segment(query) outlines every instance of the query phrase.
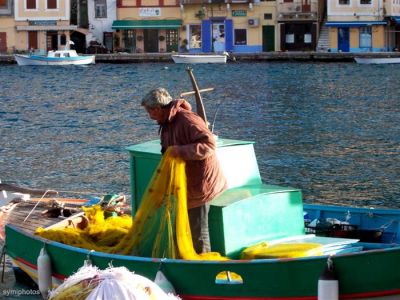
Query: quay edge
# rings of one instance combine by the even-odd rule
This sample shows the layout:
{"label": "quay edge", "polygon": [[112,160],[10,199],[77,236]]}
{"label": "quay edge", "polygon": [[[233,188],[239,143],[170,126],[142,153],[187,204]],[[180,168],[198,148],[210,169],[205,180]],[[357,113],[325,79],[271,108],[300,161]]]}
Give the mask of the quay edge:
{"label": "quay edge", "polygon": [[[393,57],[400,57],[400,52],[386,52],[364,53],[347,53],[317,52],[313,52],[271,52],[249,53],[236,53],[232,54],[236,62],[244,62],[281,61],[312,62],[353,62],[355,57],[368,57],[372,58]],[[135,63],[158,62],[167,63],[172,62],[171,53],[113,53],[111,54],[96,54],[96,63],[112,63],[116,64],[121,63]],[[13,55],[0,55],[0,64],[17,64]]]}

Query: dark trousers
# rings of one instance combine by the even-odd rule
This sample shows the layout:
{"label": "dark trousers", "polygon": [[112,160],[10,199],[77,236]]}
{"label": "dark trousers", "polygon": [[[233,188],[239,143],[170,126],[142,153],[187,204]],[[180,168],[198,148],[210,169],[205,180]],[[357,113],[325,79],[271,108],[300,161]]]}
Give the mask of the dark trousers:
{"label": "dark trousers", "polygon": [[194,249],[199,254],[209,252],[211,251],[209,232],[208,223],[208,215],[210,207],[209,203],[199,207],[189,209],[188,212],[189,219]]}

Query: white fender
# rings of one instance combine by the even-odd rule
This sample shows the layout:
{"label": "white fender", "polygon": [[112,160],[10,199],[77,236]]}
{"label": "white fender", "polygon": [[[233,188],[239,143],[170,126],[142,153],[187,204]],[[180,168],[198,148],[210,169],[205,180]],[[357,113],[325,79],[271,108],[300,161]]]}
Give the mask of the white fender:
{"label": "white fender", "polygon": [[155,280],[154,278],[154,283],[158,285],[165,293],[170,294],[175,294],[175,290],[173,286],[170,281],[169,281],[161,270],[159,270],[156,275]]}
{"label": "white fender", "polygon": [[48,295],[49,290],[52,288],[52,280],[51,261],[45,249],[45,247],[44,246],[41,250],[37,260],[38,278],[38,282],[39,290],[41,293],[44,299],[46,299]]}
{"label": "white fender", "polygon": [[339,282],[335,273],[335,272],[332,259],[329,256],[327,263],[327,265],[319,278],[318,283],[318,300],[338,300],[339,298]]}

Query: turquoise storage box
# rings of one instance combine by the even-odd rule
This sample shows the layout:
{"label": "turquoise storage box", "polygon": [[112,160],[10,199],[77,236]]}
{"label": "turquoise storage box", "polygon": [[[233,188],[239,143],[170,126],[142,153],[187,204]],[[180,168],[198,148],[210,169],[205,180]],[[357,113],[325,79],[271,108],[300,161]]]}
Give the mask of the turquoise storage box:
{"label": "turquoise storage box", "polygon": [[[223,170],[228,182],[228,189],[216,198],[212,200],[209,217],[209,227],[212,250],[231,257],[236,257],[242,249],[258,242],[271,239],[304,234],[304,228],[303,211],[301,191],[296,189],[262,184],[262,183],[252,142],[223,139],[217,139],[217,153]],[[132,212],[136,211],[147,186],[161,158],[160,145],[158,140],[127,147],[130,154],[130,169]]]}

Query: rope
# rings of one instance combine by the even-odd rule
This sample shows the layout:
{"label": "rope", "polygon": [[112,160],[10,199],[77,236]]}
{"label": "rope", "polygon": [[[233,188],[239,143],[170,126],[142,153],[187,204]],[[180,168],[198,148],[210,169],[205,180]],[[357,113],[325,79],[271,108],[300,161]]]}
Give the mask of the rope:
{"label": "rope", "polygon": [[56,190],[58,191],[52,190],[47,190],[46,193],[50,191],[59,193],[77,194],[84,194],[99,195],[103,195],[108,193],[93,192],[91,191],[76,191],[60,190]]}
{"label": "rope", "polygon": [[45,192],[36,204],[25,218],[23,221],[23,223],[27,220],[36,208],[38,205],[43,199],[46,195],[46,194],[50,192],[55,192],[58,196],[59,192],[58,191],[50,190],[46,190]]}

